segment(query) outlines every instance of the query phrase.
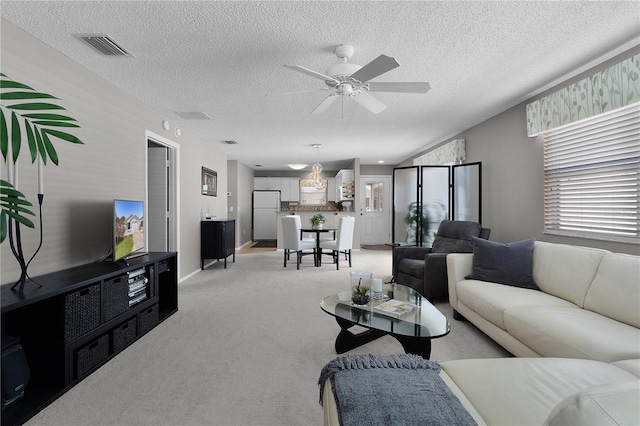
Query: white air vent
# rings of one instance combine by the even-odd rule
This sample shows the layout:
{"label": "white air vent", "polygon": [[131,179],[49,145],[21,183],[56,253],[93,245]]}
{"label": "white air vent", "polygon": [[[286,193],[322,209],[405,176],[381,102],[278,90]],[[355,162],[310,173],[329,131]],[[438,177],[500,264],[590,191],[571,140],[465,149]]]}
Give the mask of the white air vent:
{"label": "white air vent", "polygon": [[185,119],[190,120],[211,120],[211,119],[208,115],[203,112],[197,111],[188,111],[184,112],[176,112],[176,114]]}
{"label": "white air vent", "polygon": [[106,56],[122,56],[133,57],[133,55],[117,43],[106,34],[75,34],[76,37],[86,42]]}

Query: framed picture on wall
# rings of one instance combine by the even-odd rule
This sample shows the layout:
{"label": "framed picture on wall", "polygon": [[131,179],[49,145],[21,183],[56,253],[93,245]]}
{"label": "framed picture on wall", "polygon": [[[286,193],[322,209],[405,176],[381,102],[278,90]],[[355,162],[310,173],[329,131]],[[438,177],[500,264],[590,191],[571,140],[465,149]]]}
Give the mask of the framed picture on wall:
{"label": "framed picture on wall", "polygon": [[211,170],[204,167],[202,167],[202,194],[210,196],[217,196],[217,172]]}

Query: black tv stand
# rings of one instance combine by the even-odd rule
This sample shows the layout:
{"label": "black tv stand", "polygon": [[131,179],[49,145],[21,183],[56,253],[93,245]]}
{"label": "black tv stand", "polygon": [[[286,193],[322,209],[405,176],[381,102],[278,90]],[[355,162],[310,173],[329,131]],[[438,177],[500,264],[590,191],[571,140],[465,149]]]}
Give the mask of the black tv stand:
{"label": "black tv stand", "polygon": [[177,273],[177,253],[151,252],[129,259],[125,262],[96,262],[37,277],[33,280],[43,287],[28,286],[22,294],[11,290],[12,283],[1,286],[2,346],[9,337],[19,339],[30,369],[31,377],[24,390],[24,395],[2,409],[1,425],[18,425],[22,424],[116,355],[178,310]]}

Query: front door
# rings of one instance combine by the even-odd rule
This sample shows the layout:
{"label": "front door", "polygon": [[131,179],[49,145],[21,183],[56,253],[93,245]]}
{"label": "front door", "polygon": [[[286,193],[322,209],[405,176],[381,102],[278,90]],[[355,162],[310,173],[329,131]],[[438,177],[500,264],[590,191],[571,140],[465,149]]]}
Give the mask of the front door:
{"label": "front door", "polygon": [[391,243],[391,176],[361,176],[360,179],[360,212],[361,216],[360,225],[360,244],[382,244]]}

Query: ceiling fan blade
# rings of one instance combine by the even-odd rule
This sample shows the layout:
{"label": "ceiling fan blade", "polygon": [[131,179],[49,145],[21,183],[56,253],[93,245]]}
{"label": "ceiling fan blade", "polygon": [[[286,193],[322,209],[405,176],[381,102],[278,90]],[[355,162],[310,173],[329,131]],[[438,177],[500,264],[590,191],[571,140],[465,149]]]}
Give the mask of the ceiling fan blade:
{"label": "ceiling fan blade", "polygon": [[317,72],[298,65],[285,65],[283,66],[293,70],[322,80],[332,82],[338,84],[341,82],[333,78]]}
{"label": "ceiling fan blade", "polygon": [[354,73],[350,77],[362,83],[366,82],[399,66],[399,63],[393,58],[383,55],[381,55]]}
{"label": "ceiling fan blade", "polygon": [[425,93],[431,89],[430,84],[427,82],[368,82],[369,88],[369,92],[389,92],[412,93]]}
{"label": "ceiling fan blade", "polygon": [[364,92],[362,92],[352,97],[353,100],[366,108],[375,115],[385,110],[387,106],[372,96]]}
{"label": "ceiling fan blade", "polygon": [[327,97],[313,110],[311,114],[319,114],[325,111],[328,107],[332,105],[338,97],[338,95],[336,94],[332,94]]}

